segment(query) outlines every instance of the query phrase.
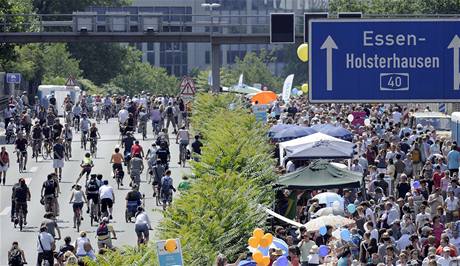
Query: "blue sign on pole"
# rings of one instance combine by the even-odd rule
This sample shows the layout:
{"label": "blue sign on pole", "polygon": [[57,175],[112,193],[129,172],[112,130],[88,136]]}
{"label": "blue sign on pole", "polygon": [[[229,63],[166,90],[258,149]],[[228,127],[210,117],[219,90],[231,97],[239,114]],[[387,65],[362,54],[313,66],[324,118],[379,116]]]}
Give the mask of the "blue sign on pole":
{"label": "blue sign on pole", "polygon": [[21,74],[19,73],[7,73],[6,76],[6,81],[7,83],[16,84],[20,84],[21,80]]}
{"label": "blue sign on pole", "polygon": [[310,81],[309,98],[313,102],[460,102],[460,21],[456,20],[442,19],[435,20],[431,19],[423,20],[406,19],[402,20],[389,19],[377,20],[367,19],[325,20],[310,20],[309,42],[310,48],[309,77]]}
{"label": "blue sign on pole", "polygon": [[175,250],[171,251],[167,251],[165,247],[166,241],[167,240],[161,240],[156,242],[157,252],[159,263],[160,266],[183,266],[183,259],[181,246],[180,241],[180,239],[174,239],[175,243],[176,243]]}

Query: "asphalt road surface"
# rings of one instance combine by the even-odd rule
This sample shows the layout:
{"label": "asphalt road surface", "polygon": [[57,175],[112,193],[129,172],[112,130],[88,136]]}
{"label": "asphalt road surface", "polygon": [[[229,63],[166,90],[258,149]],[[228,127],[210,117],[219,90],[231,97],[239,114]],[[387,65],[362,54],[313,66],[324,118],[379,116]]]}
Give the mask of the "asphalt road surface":
{"label": "asphalt road surface", "polygon": [[[13,241],[18,241],[20,246],[25,252],[26,258],[29,265],[35,265],[37,256],[37,241],[38,231],[45,212],[44,206],[39,203],[42,183],[46,180],[47,174],[53,172],[52,161],[41,158],[36,162],[30,158],[32,153],[31,148],[28,148],[28,155],[27,172],[19,174],[14,151],[14,145],[6,145],[10,158],[11,164],[7,174],[6,186],[0,186],[0,265],[7,265],[7,253]],[[113,210],[113,219],[112,224],[117,235],[118,239],[113,241],[114,246],[119,247],[126,245],[135,246],[137,240],[134,228],[134,223],[125,223],[125,196],[130,190],[127,174],[125,169],[124,187],[118,191],[115,180],[111,178],[111,169],[110,158],[116,145],[120,144],[118,122],[113,117],[108,124],[102,121],[98,126],[102,138],[98,140],[97,157],[94,161],[95,166],[91,172],[103,174],[105,179],[109,180],[109,185],[114,186],[115,196],[115,202]],[[60,215],[57,221],[63,237],[70,236],[73,242],[78,236],[78,232],[73,227],[73,213],[72,206],[69,202],[71,194],[71,186],[76,180],[81,169],[80,164],[85,152],[80,147],[80,133],[74,134],[72,148],[72,157],[70,161],[66,161],[63,170],[61,186],[61,193],[59,197]],[[11,188],[18,181],[19,177],[24,177],[31,191],[32,198],[28,205],[28,223],[22,231],[14,227],[10,220],[11,200]],[[152,185],[146,182],[146,172],[144,169],[140,190],[145,196],[145,206],[154,228],[162,218],[161,206],[157,207],[152,196],[153,192]],[[183,168],[177,164],[179,149],[175,142],[175,135],[170,133],[170,144],[171,158],[170,167],[174,181],[174,187],[178,185],[183,175],[191,173],[189,167]],[[97,247],[96,233],[97,225],[91,227],[85,204],[82,223],[80,230],[87,231],[93,247]],[[148,125],[148,138],[143,142],[140,133],[134,136],[140,140],[145,153],[154,141],[150,125]],[[56,243],[58,249],[63,243],[62,239]],[[80,181],[81,185],[85,178]],[[179,196],[175,193],[174,197]]]}

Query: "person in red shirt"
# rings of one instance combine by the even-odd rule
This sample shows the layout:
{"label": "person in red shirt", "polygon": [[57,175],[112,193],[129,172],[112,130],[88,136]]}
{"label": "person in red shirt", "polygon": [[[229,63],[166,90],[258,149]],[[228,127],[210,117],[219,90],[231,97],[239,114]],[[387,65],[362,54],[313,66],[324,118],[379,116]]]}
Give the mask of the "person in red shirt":
{"label": "person in red shirt", "polygon": [[142,159],[144,156],[143,148],[140,145],[138,140],[136,140],[134,145],[131,148],[131,156],[133,156],[133,157],[137,155],[140,155]]}
{"label": "person in red shirt", "polygon": [[441,187],[441,180],[445,175],[445,173],[441,171],[440,167],[438,164],[435,169],[435,171],[433,175],[433,190],[434,190]]}
{"label": "person in red shirt", "polygon": [[[0,158],[0,181],[2,181],[2,184],[5,185],[6,179],[6,173],[8,169],[9,165],[9,155],[7,151],[6,150],[5,146],[3,146],[1,147]],[[3,180],[2,178],[3,175]]]}

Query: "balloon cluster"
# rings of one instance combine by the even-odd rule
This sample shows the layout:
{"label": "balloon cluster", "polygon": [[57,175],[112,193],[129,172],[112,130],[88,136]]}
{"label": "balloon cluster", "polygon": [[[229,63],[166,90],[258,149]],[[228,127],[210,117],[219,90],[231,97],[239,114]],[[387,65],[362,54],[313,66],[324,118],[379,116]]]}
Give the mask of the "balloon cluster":
{"label": "balloon cluster", "polygon": [[177,244],[175,239],[167,239],[165,242],[164,248],[167,252],[171,253],[175,251],[177,248]]}
{"label": "balloon cluster", "polygon": [[256,262],[258,266],[268,266],[270,263],[270,257],[268,256],[263,256],[262,251],[258,250],[259,246],[263,248],[267,248],[272,244],[273,240],[273,235],[269,233],[264,233],[263,229],[257,228],[255,229],[254,229],[252,237],[249,238],[248,241],[249,246],[256,249],[253,253],[252,257],[255,262]]}
{"label": "balloon cluster", "polygon": [[294,96],[299,96],[303,95],[303,91],[301,90],[296,89],[298,88],[293,88],[292,91],[291,91]]}
{"label": "balloon cluster", "polygon": [[306,83],[301,86],[301,91],[302,89],[303,93],[306,93],[304,94],[308,93],[309,89],[309,85]]}

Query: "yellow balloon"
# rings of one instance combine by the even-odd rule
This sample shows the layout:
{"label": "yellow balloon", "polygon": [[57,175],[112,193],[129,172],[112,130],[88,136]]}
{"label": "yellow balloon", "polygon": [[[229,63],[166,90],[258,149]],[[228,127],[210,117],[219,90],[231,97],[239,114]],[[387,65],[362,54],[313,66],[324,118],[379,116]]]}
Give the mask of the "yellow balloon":
{"label": "yellow balloon", "polygon": [[266,239],[268,242],[268,246],[272,243],[273,239],[273,235],[270,233],[266,233],[262,239]]}
{"label": "yellow balloon", "polygon": [[305,93],[308,93],[309,87],[310,86],[306,83],[301,86],[301,90]]}
{"label": "yellow balloon", "polygon": [[254,252],[252,256],[252,258],[253,258],[255,262],[260,263],[262,263],[263,258],[263,254],[261,252],[257,250],[257,251]]}
{"label": "yellow balloon", "polygon": [[254,237],[250,237],[248,240],[248,242],[249,246],[253,248],[257,248],[259,244],[259,239]]}
{"label": "yellow balloon", "polygon": [[166,251],[170,253],[176,250],[177,248],[177,244],[175,239],[169,239],[167,240],[166,241],[164,247]]}
{"label": "yellow balloon", "polygon": [[263,265],[268,266],[270,263],[270,257],[268,256],[264,256],[262,259],[262,263]]}
{"label": "yellow balloon", "polygon": [[262,229],[258,228],[254,229],[253,233],[253,237],[254,237],[260,240],[264,235],[264,231]]}
{"label": "yellow balloon", "polygon": [[308,44],[306,43],[302,44],[297,48],[297,54],[299,58],[302,62],[307,62],[309,58],[309,51]]}

